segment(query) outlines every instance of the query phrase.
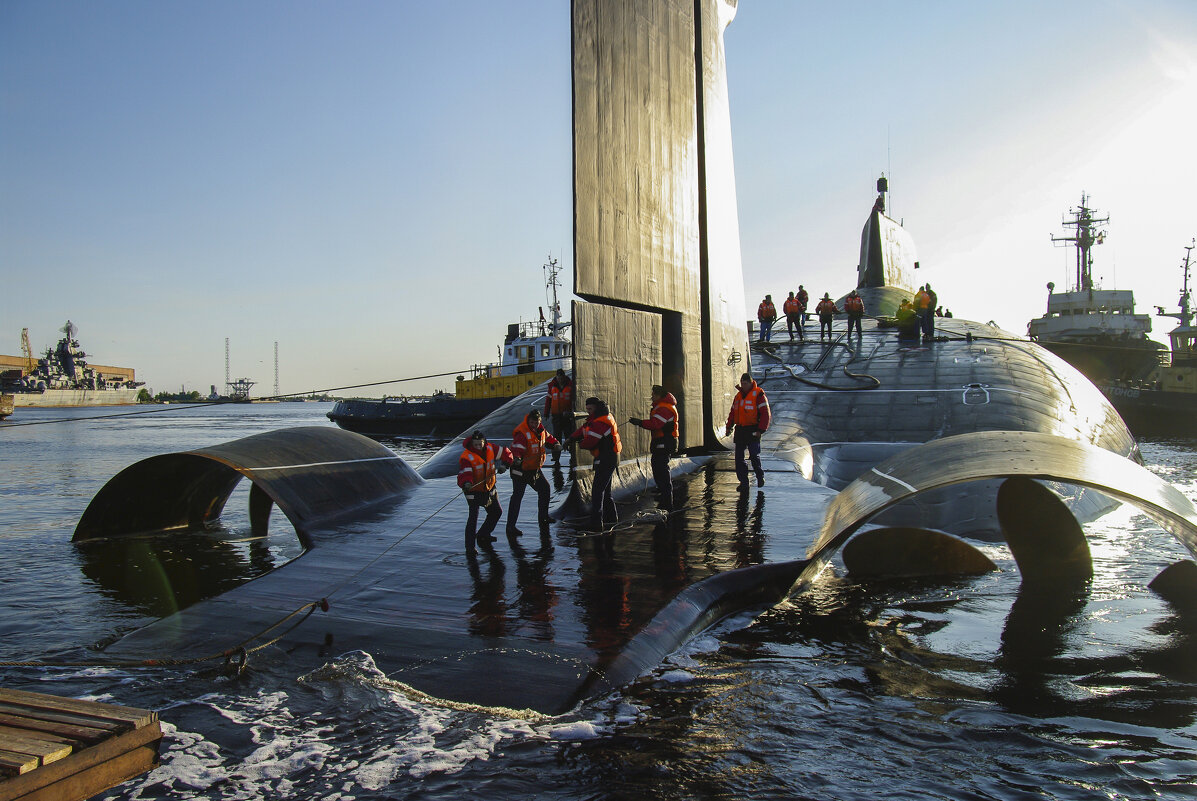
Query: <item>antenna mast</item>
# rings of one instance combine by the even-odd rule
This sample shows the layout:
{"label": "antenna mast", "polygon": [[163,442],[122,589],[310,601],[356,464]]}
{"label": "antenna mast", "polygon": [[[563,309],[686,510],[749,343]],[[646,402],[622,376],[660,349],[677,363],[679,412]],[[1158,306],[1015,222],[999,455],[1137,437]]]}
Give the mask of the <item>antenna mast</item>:
{"label": "antenna mast", "polygon": [[560,322],[561,315],[557,292],[557,288],[560,284],[558,277],[560,270],[558,261],[549,255],[547,263],[543,265],[546,275],[546,284],[550,297],[549,301],[551,318],[550,330],[553,335],[557,334],[560,329],[564,327]]}
{"label": "antenna mast", "polygon": [[277,398],[280,394],[278,360],[278,343],[276,340],[274,343],[274,396]]}
{"label": "antenna mast", "polygon": [[1082,201],[1078,208],[1071,210],[1074,216],[1072,220],[1063,220],[1063,227],[1076,227],[1076,232],[1073,236],[1051,237],[1053,243],[1059,242],[1072,243],[1076,248],[1077,252],[1076,283],[1073,291],[1088,291],[1094,289],[1091,274],[1092,257],[1091,249],[1094,244],[1103,244],[1106,231],[1098,226],[1109,221],[1109,216],[1098,218],[1093,215],[1093,209],[1087,206],[1088,196],[1082,191]]}

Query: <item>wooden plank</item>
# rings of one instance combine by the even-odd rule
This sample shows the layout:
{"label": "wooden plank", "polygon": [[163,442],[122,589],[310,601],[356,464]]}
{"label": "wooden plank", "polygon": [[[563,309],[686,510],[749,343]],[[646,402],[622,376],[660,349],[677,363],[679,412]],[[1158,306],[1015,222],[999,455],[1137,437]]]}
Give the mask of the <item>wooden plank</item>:
{"label": "wooden plank", "polygon": [[157,747],[144,746],[123,754],[113,759],[65,777],[56,783],[40,788],[21,797],[21,801],[82,801],[135,777],[159,765]]}
{"label": "wooden plank", "polygon": [[0,725],[0,743],[8,736],[25,737],[51,743],[74,746],[80,745],[83,741],[46,732],[10,726]]}
{"label": "wooden plank", "polygon": [[52,721],[45,721],[30,717],[0,713],[0,724],[24,729],[44,732],[90,744],[97,742],[112,734],[111,730],[65,724]]}
{"label": "wooden plank", "polygon": [[24,774],[38,767],[39,759],[35,756],[0,749],[0,769],[6,774]]}
{"label": "wooden plank", "polygon": [[13,715],[22,717],[96,729],[112,732],[133,728],[131,724],[125,722],[102,719],[86,715],[79,715],[43,709],[36,709],[14,704],[0,703],[0,714]]}
{"label": "wooden plank", "polygon": [[153,711],[104,703],[71,698],[64,698],[31,692],[0,688],[0,703],[13,703],[40,709],[48,709],[126,723],[138,728],[157,720],[157,714]]}
{"label": "wooden plank", "polygon": [[14,735],[0,736],[0,750],[31,755],[38,758],[41,764],[47,764],[70,754],[73,749],[71,744],[51,742],[33,737]]}
{"label": "wooden plank", "polygon": [[[0,782],[0,801],[12,801],[42,789],[53,787],[75,775],[91,771],[107,762],[119,759],[131,752],[147,749],[153,753],[153,760],[145,767],[118,779],[117,784],[157,764],[157,752],[162,735],[160,723],[156,721],[152,724],[108,739],[94,746],[78,751],[67,757],[28,773]],[[87,794],[77,797],[86,798],[108,788],[97,786]],[[30,797],[60,798],[52,795]]]}

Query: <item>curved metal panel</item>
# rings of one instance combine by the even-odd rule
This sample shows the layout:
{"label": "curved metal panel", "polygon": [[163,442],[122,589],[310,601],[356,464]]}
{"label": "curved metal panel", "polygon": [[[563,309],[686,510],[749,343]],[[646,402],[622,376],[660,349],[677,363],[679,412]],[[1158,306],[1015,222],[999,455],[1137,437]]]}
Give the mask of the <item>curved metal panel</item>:
{"label": "curved metal panel", "polygon": [[314,525],[396,496],[408,487],[423,483],[423,479],[397,455],[371,439],[332,427],[300,427],[275,431],[192,451],[155,456],[134,464],[117,474],[96,495],[81,516],[73,540],[199,527],[218,519],[230,494],[243,476],[255,483],[253,520],[260,525],[266,513],[259,493],[263,493],[285,513],[306,545],[311,545],[310,532]]}
{"label": "curved metal panel", "polygon": [[1049,434],[1020,431],[989,431],[959,435],[932,441],[881,462],[844,488],[829,506],[820,534],[809,552],[811,561],[791,589],[791,593],[802,589],[820,573],[836,550],[867,520],[883,510],[920,493],[953,485],[986,479],[1021,476],[1079,484],[1099,490],[1134,505],[1179,539],[1191,553],[1197,554],[1197,511],[1182,493],[1135,462],[1104,449]]}

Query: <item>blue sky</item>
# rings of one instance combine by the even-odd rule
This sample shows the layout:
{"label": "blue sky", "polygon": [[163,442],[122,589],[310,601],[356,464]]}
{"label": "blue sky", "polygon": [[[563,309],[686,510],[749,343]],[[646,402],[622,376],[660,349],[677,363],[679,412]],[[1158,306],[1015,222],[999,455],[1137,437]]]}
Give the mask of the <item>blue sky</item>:
{"label": "blue sky", "polygon": [[[273,343],[278,340],[281,391],[292,392],[454,370],[493,359],[508,321],[535,318],[544,298],[540,266],[550,254],[570,267],[572,227],[568,2],[549,2],[81,2],[7,0],[0,5],[0,353],[18,353],[20,328],[28,327],[35,350],[51,345],[68,317],[95,362],[135,367],[154,390],[201,389],[224,380],[224,339],[231,340],[231,373],[259,381],[255,395],[273,391]],[[891,174],[891,211],[913,233],[927,279],[958,316],[994,321],[1020,335],[1045,304],[1045,282],[1068,283],[1073,254],[1048,240],[1084,190],[1111,221],[1094,269],[1105,285],[1134,289],[1141,311],[1176,302],[1183,248],[1197,233],[1197,4],[1191,2],[815,3],[743,0],[726,38],[746,298],[797,288],[841,294],[849,288],[876,175]],[[392,393],[452,386],[445,380],[385,387]]]}

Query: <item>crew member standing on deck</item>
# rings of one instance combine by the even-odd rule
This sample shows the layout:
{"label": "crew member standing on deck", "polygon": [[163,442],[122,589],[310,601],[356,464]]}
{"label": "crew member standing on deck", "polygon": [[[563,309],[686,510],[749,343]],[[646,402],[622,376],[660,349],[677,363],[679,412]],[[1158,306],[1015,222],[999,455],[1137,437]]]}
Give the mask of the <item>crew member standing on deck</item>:
{"label": "crew member standing on deck", "polygon": [[823,340],[825,335],[829,340],[832,336],[832,326],[834,314],[841,313],[841,311],[830,298],[829,293],[825,293],[824,297],[818,304],[815,310],[819,317],[820,323],[820,339]]}
{"label": "crew member standing on deck", "polygon": [[555,437],[547,432],[543,426],[541,412],[534,410],[528,413],[513,433],[511,452],[511,466],[512,490],[506,528],[507,537],[519,537],[522,533],[516,526],[525,490],[530,487],[536,491],[538,496],[538,522],[543,530],[551,521],[548,512],[550,496],[550,487],[541,469],[546,459],[546,449],[551,446],[555,455],[560,453],[561,445]]}
{"label": "crew member standing on deck", "polygon": [[800,285],[796,296],[800,306],[799,310],[802,314],[802,319],[804,323],[807,318],[807,311],[809,307],[809,294],[805,289],[803,285]]}
{"label": "crew member standing on deck", "polygon": [[757,478],[758,486],[764,486],[764,473],[760,459],[760,439],[770,424],[770,408],[765,394],[749,373],[743,373],[738,388],[738,393],[734,396],[724,434],[734,433],[736,473],[739,479],[738,489],[746,490],[748,486],[748,466],[745,461],[745,451],[747,451]]}
{"label": "crew member standing on deck", "polygon": [[596,397],[588,397],[584,403],[588,416],[580,428],[571,435],[571,439],[581,442],[582,447],[589,449],[594,458],[593,473],[591,523],[594,529],[599,530],[614,525],[618,518],[611,491],[611,485],[622,448],[617,426],[605,402]]}
{"label": "crew member standing on deck", "polygon": [[848,321],[848,326],[847,333],[850,337],[854,326],[858,336],[858,338],[862,336],[862,319],[865,313],[865,307],[862,299],[854,288],[845,299],[844,311],[847,315]]}
{"label": "crew member standing on deck", "polygon": [[[465,546],[467,554],[475,553],[475,541],[486,545],[495,540],[490,534],[497,524],[502,512],[495,486],[496,474],[506,471],[505,463],[511,463],[511,454],[509,450],[487,442],[482,432],[478,429],[465,442],[459,462],[458,484],[462,488],[469,506],[469,512],[465,530]],[[483,507],[487,510],[485,521],[479,531],[475,532],[479,511]]]}
{"label": "crew member standing on deck", "polygon": [[[574,384],[563,369],[558,369],[553,379],[549,382],[544,409],[544,416],[551,421],[554,437],[559,441],[564,442],[574,430],[573,406],[574,396]],[[561,450],[554,450],[553,462],[559,462]]]}
{"label": "crew member standing on deck", "polygon": [[790,292],[788,298],[783,304],[783,311],[786,315],[787,325],[790,341],[794,341],[794,331],[797,329],[800,339],[804,340],[802,307],[800,302],[794,292]]}
{"label": "crew member standing on deck", "polygon": [[758,307],[758,319],[760,326],[759,342],[767,342],[771,341],[771,330],[777,316],[776,308],[771,298],[771,295],[766,295],[764,299]]}
{"label": "crew member standing on deck", "polygon": [[673,495],[669,464],[670,459],[677,451],[678,414],[676,397],[659,385],[653,385],[652,390],[652,408],[649,419],[629,418],[629,423],[651,431],[651,454],[650,461],[654,480],[659,492],[659,507],[667,512],[673,512]]}
{"label": "crew member standing on deck", "polygon": [[922,333],[925,340],[930,340],[934,338],[935,316],[935,310],[938,304],[937,295],[932,289],[931,285],[927,282],[919,296],[919,312]]}

